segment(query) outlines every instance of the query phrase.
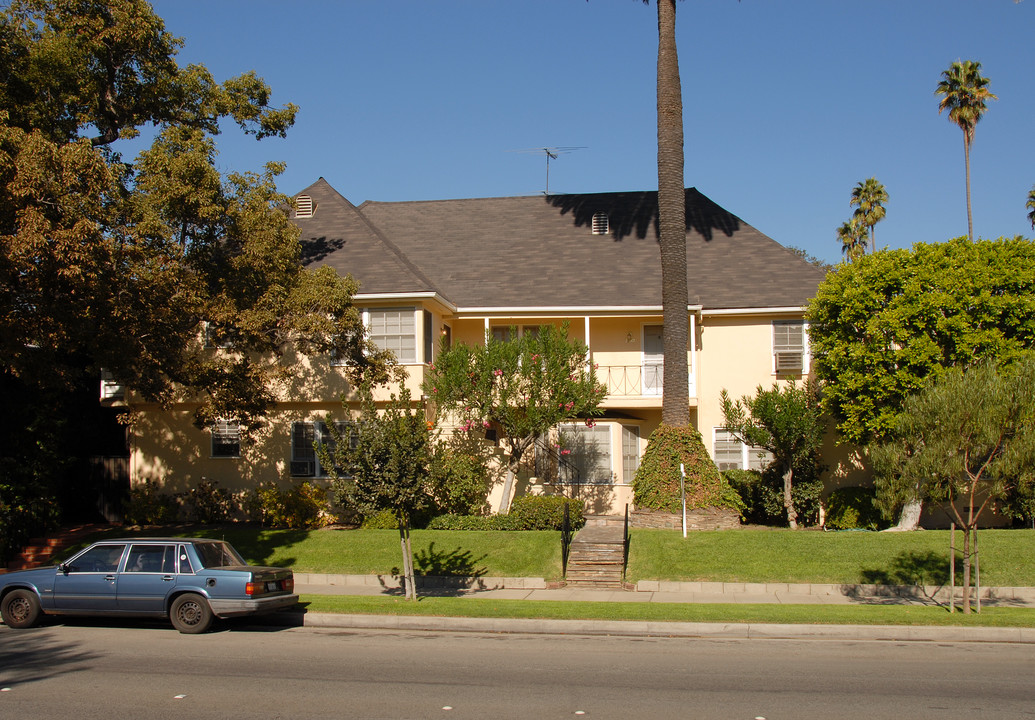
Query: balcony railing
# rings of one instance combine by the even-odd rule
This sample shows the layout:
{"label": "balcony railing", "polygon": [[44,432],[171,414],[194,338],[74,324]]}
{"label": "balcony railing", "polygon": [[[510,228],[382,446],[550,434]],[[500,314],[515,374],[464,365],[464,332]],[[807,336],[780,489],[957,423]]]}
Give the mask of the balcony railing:
{"label": "balcony railing", "polygon": [[[664,368],[663,364],[648,364],[644,365],[618,365],[606,366],[602,365],[597,368],[598,378],[608,387],[608,397],[658,397],[662,396]],[[692,372],[689,378],[690,396],[696,396],[694,378]]]}

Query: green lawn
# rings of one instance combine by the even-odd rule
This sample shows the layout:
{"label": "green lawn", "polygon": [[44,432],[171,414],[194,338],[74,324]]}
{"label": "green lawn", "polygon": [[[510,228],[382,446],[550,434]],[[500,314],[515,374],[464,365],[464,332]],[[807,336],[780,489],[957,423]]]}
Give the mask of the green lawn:
{"label": "green lawn", "polygon": [[303,595],[301,601],[308,612],[390,615],[591,620],[625,620],[671,622],[815,624],[914,625],[1005,627],[1035,627],[1035,610],[1027,608],[983,608],[980,614],[949,613],[942,606],[726,604],[540,601],[482,599],[444,597],[423,597],[416,603],[394,597],[372,596],[335,596]]}
{"label": "green lawn", "polygon": [[[924,531],[909,533],[825,532],[745,529],[741,530],[691,533],[685,541],[679,531],[655,530],[632,530],[628,579],[763,582],[934,584],[947,583],[949,531]],[[181,529],[178,534],[222,537],[233,543],[251,563],[290,566],[297,572],[344,574],[393,574],[401,564],[398,532],[391,530],[263,530],[252,527],[229,526],[218,530]],[[413,531],[412,540],[417,568],[422,574],[560,578],[561,574],[560,533],[552,532]],[[984,530],[980,532],[982,586],[1035,586],[1035,530]],[[105,534],[130,534],[123,528]],[[150,534],[171,534],[167,528]]]}

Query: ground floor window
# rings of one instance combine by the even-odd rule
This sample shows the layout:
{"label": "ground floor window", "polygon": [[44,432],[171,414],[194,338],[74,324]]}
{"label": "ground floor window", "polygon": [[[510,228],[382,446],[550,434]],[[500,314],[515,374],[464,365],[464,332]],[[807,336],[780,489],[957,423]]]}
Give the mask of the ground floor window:
{"label": "ground floor window", "polygon": [[765,449],[746,445],[730,431],[724,428],[714,428],[713,458],[720,471],[732,469],[747,469],[760,471],[766,468],[772,460],[772,455]]}
{"label": "ground floor window", "polygon": [[[323,467],[316,449],[318,445],[326,447],[333,456],[335,449],[335,436],[325,422],[313,421],[315,422],[296,422],[292,424],[292,448],[290,466],[291,477],[328,477],[330,468]],[[350,422],[335,422],[334,425],[340,436],[349,438],[351,443],[355,443],[354,434],[350,432]]]}
{"label": "ground floor window", "polygon": [[560,479],[563,482],[576,482],[594,484],[611,484],[614,479],[611,448],[611,432],[612,426],[608,424],[591,426],[575,424],[564,424],[559,427],[559,444],[562,452],[570,464],[568,472],[569,477],[574,474],[578,479],[565,479],[563,472]]}
{"label": "ground floor window", "polygon": [[237,420],[217,419],[211,429],[211,457],[216,458],[233,458],[240,457],[241,437],[240,425]]}

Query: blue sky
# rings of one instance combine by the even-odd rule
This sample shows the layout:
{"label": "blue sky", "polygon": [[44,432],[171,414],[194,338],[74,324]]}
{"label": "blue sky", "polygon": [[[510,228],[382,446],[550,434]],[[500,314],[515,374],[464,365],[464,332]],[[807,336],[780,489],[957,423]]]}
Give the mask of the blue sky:
{"label": "blue sky", "polygon": [[[158,0],[153,4],[171,32],[185,39],[180,63],[203,62],[219,80],[253,69],[272,86],[274,103],[294,102],[302,109],[288,138],[255,141],[229,129],[218,141],[223,170],[258,170],[269,159],[288,163],[279,188],[292,195],[322,176],[353,202],[531,195],[545,190],[545,157],[515,150],[562,146],[582,147],[550,162],[550,193],[656,189],[656,9],[635,0],[393,0]],[[1024,204],[1035,181],[1035,0],[686,0],[677,4],[677,29],[683,87],[687,183],[781,243],[799,247],[832,262],[841,256],[834,229],[850,216],[849,195],[856,182],[875,175],[888,189],[887,218],[877,226],[878,246],[903,247],[967,234],[962,131],[937,112],[936,84],[951,61],[977,59],[998,98],[978,125],[971,166],[975,234],[981,237],[1033,235]]]}

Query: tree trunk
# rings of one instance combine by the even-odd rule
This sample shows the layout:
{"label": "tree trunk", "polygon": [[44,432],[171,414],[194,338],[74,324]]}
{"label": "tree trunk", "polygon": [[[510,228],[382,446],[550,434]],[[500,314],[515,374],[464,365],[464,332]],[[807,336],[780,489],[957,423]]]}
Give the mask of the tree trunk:
{"label": "tree trunk", "polygon": [[508,514],[511,503],[511,496],[521,459],[528,446],[535,439],[533,438],[528,440],[510,441],[511,447],[511,453],[508,459],[507,471],[500,505],[499,514]]}
{"label": "tree trunk", "polygon": [[970,164],[969,159],[970,139],[965,130],[964,133],[965,157],[966,198],[968,221],[968,237],[972,243],[974,239],[972,217],[970,178]]}
{"label": "tree trunk", "polygon": [[792,494],[793,472],[793,468],[788,466],[783,476],[784,492],[784,503],[790,528],[793,529],[798,529],[797,517],[797,513],[794,506]]}
{"label": "tree trunk", "polygon": [[410,528],[408,515],[400,515],[398,518],[398,523],[403,561],[403,574],[404,592],[406,600],[412,600],[417,601],[414,570],[412,552],[412,546],[410,540]]}
{"label": "tree trunk", "polygon": [[674,426],[689,426],[690,420],[687,352],[688,348],[688,307],[683,133],[682,103],[675,30],[675,0],[657,0],[659,37],[657,70],[658,194],[658,222],[662,275],[663,335],[664,357],[662,422]]}
{"label": "tree trunk", "polygon": [[971,604],[970,600],[971,596],[971,536],[972,528],[968,526],[963,528],[964,532],[963,547],[964,564],[963,571],[963,587],[962,598],[963,614],[971,614]]}
{"label": "tree trunk", "polygon": [[922,510],[922,504],[920,500],[912,500],[904,505],[901,510],[898,524],[888,529],[888,531],[913,531],[919,529],[919,522]]}

